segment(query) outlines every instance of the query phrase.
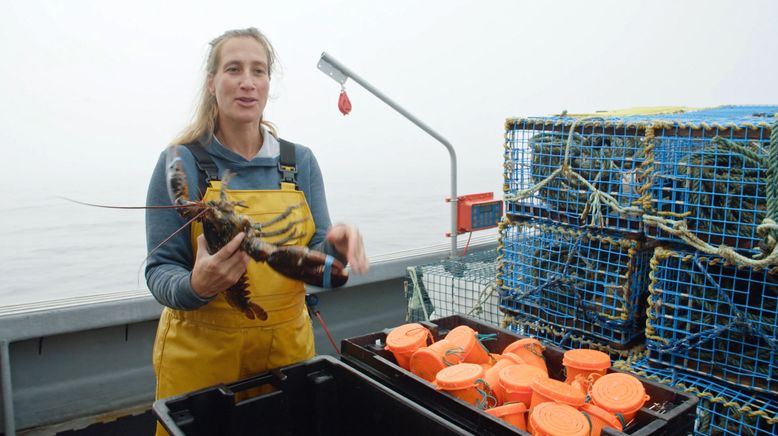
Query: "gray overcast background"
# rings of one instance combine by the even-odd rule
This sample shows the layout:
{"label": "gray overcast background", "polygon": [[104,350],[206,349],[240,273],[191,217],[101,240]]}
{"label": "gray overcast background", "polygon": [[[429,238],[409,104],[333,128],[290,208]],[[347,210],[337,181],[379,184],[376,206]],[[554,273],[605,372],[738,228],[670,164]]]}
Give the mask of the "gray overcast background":
{"label": "gray overcast background", "polygon": [[[148,178],[160,152],[191,118],[208,42],[226,29],[255,26],[267,34],[280,56],[281,69],[274,77],[266,117],[277,124],[282,137],[308,145],[315,151],[324,172],[333,219],[361,224],[373,254],[404,246],[377,243],[372,235],[411,228],[425,236],[402,242],[406,248],[426,243],[444,243],[443,233],[448,229],[448,155],[441,145],[351,81],[346,86],[355,109],[346,118],[337,111],[339,85],[315,68],[322,51],[327,51],[446,137],[457,149],[460,173],[459,194],[492,190],[501,196],[503,124],[506,117],[615,109],[635,106],[747,104],[778,104],[778,26],[777,1],[402,1],[132,1],[12,1],[4,2],[0,19],[0,141],[5,191],[0,216],[3,232],[26,232],[27,237],[3,243],[4,260],[22,245],[41,237],[35,229],[57,225],[59,212],[92,215],[95,211],[65,203],[52,196],[63,195],[89,201],[129,205],[144,204]],[[130,238],[139,245],[135,264],[142,260],[142,213],[131,215],[139,230]],[[57,236],[37,243],[57,251]],[[27,215],[10,212],[28,207]]]}

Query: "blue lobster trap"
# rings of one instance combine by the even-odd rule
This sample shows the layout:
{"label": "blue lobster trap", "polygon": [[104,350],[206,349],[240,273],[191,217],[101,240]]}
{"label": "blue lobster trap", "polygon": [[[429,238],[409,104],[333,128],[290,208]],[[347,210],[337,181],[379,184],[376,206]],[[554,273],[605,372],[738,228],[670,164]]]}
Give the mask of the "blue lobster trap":
{"label": "blue lobster trap", "polygon": [[540,319],[553,328],[568,330],[596,338],[607,344],[623,347],[642,337],[644,330],[644,309],[650,251],[642,249],[639,241],[562,226],[550,226],[535,222],[505,223],[500,228],[500,245],[501,257],[498,264],[498,284],[501,288],[500,307],[510,314]]}
{"label": "blue lobster trap", "polygon": [[754,394],[731,388],[712,379],[654,365],[645,360],[631,363],[617,362],[615,366],[621,369],[631,371],[647,379],[667,385],[698,396],[700,400],[698,404],[694,431],[694,435],[744,435],[765,436],[778,434],[778,402],[769,396]]}
{"label": "blue lobster trap", "polygon": [[505,124],[504,193],[507,214],[518,219],[534,218],[577,226],[585,226],[637,233],[642,232],[642,221],[638,214],[629,214],[616,211],[609,204],[614,204],[626,210],[639,211],[635,206],[644,194],[641,188],[645,183],[645,143],[642,131],[637,125],[625,125],[621,119],[580,119],[562,116],[557,117],[508,119]]}
{"label": "blue lobster trap", "polygon": [[[747,254],[769,254],[773,247],[759,247],[764,235],[758,234],[757,229],[768,217],[778,221],[778,196],[774,195],[773,213],[768,213],[768,186],[778,186],[778,170],[769,171],[770,155],[775,166],[778,158],[778,145],[778,135],[770,143],[771,124],[775,122],[778,106],[731,106],[691,112],[657,120],[652,125],[654,164],[654,175],[651,181],[652,208],[647,212],[662,219],[674,221],[684,226],[690,234],[713,246],[726,245]],[[658,226],[646,226],[648,234],[658,239],[682,241],[676,233]],[[665,226],[674,227],[668,221]]]}
{"label": "blue lobster trap", "polygon": [[726,266],[721,258],[704,256],[697,253],[658,247],[651,261],[651,265],[646,330],[647,345],[650,360],[678,368],[712,376],[722,381],[752,390],[778,394],[778,266],[771,271]]}

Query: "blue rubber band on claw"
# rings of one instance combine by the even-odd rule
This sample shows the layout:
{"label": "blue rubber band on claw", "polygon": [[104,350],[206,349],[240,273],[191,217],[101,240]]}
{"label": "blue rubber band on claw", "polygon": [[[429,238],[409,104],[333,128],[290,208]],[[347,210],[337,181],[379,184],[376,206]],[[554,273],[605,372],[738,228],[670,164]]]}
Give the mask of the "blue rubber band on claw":
{"label": "blue rubber band on claw", "polygon": [[331,276],[332,266],[334,259],[332,255],[327,255],[325,259],[324,269],[323,274],[323,288],[331,288]]}

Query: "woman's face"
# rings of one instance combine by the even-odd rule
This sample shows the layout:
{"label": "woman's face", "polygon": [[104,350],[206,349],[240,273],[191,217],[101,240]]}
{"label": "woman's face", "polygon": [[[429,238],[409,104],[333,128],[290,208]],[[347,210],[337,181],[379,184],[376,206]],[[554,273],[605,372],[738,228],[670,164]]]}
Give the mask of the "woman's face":
{"label": "woman's face", "polygon": [[208,87],[210,91],[216,98],[219,111],[220,125],[258,122],[261,118],[267,101],[269,86],[269,76],[267,54],[262,45],[251,37],[237,37],[227,40],[221,47],[220,63],[215,74],[208,81]]}

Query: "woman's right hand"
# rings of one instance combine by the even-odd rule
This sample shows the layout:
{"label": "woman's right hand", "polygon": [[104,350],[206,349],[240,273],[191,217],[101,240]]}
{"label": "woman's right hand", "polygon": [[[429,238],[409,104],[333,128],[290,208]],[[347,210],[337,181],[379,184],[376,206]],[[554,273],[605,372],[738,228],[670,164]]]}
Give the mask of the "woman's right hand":
{"label": "woman's right hand", "polygon": [[197,239],[197,253],[191,276],[191,286],[194,292],[202,298],[210,298],[227,289],[238,281],[245,272],[250,258],[244,251],[240,249],[245,233],[241,232],[217,252],[212,255],[208,253],[204,236],[200,234]]}

